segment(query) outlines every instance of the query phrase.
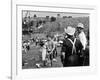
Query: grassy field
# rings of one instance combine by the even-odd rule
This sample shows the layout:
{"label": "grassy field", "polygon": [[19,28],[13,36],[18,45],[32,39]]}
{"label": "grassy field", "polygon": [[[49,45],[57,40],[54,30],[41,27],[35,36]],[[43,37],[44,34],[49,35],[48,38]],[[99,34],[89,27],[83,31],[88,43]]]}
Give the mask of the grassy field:
{"label": "grassy field", "polygon": [[[41,64],[42,69],[43,68],[48,67],[46,68],[50,67],[49,64],[47,66],[43,66],[42,57],[42,53],[40,51],[40,47],[32,46],[31,44],[31,49],[29,50],[27,54],[24,52],[22,52],[22,60],[27,62],[28,63],[23,66],[22,65],[22,69],[32,69],[37,68],[36,64],[38,63]],[[60,58],[60,56],[61,52],[60,54],[61,47],[59,47],[58,46],[57,51],[58,54],[56,60],[57,58],[57,62],[53,62],[52,68],[53,67],[62,67],[62,64]]]}

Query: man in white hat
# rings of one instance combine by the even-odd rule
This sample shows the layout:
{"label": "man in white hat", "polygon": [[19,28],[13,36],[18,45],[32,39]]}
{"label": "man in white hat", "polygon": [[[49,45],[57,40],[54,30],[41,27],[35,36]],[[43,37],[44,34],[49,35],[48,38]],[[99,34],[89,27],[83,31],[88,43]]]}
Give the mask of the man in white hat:
{"label": "man in white hat", "polygon": [[85,50],[87,43],[86,34],[85,36],[84,29],[84,25],[82,23],[78,23],[77,28],[78,33],[78,37],[81,42],[83,46],[83,50]]}
{"label": "man in white hat", "polygon": [[74,37],[75,30],[76,29],[70,26],[68,26],[66,30],[66,28],[64,29],[67,36],[63,41],[61,52],[62,52],[61,59],[62,63],[64,67],[71,66],[79,66],[80,64],[80,63],[79,60],[80,62],[79,57],[80,51],[81,51],[83,47],[80,41],[81,40],[79,40]]}
{"label": "man in white hat", "polygon": [[82,23],[78,23],[77,27],[78,37],[82,44],[83,48],[82,48],[80,56],[81,60],[80,60],[82,65],[85,65],[86,59],[87,54],[86,56],[87,52],[87,40],[86,36],[84,32],[84,25]]}

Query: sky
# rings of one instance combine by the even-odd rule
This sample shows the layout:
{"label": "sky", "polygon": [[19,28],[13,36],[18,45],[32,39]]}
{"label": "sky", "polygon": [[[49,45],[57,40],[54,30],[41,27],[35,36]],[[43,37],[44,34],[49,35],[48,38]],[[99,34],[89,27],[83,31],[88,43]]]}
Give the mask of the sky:
{"label": "sky", "polygon": [[60,14],[62,16],[60,17],[65,16],[80,17],[84,17],[85,15],[85,17],[89,16],[89,14],[79,13],[71,13],[65,12],[67,13],[61,13],[57,12],[59,13],[55,12],[45,12],[33,11],[22,11],[22,16],[25,17],[27,13],[27,17],[28,16],[30,15],[31,17],[35,14],[38,16],[36,17],[41,17],[50,16],[51,17],[52,16],[57,17],[57,14]]}

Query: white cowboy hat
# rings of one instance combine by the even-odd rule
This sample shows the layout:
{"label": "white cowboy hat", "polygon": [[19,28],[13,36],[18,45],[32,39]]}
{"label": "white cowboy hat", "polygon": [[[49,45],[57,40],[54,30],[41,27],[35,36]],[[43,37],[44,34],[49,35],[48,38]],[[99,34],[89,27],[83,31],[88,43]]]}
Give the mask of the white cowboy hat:
{"label": "white cowboy hat", "polygon": [[62,43],[64,42],[60,40],[59,43],[63,44]]}
{"label": "white cowboy hat", "polygon": [[66,28],[64,28],[65,33],[66,33],[70,35],[74,35],[75,31],[75,28],[73,28],[70,26],[68,26],[66,30]]}
{"label": "white cowboy hat", "polygon": [[84,25],[82,23],[78,23],[77,27],[80,28],[84,28]]}

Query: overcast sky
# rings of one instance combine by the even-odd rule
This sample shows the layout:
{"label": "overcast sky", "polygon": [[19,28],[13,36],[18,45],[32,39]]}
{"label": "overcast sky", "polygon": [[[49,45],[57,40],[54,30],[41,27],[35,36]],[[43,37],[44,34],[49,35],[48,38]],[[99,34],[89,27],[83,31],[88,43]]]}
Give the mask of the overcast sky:
{"label": "overcast sky", "polygon": [[28,17],[30,14],[31,18],[35,13],[37,16],[38,17],[43,17],[48,16],[52,16],[56,17],[58,13],[59,14],[62,16],[60,17],[65,16],[80,17],[89,16],[89,14],[79,13],[71,13],[73,12],[69,13],[65,12],[67,13],[61,13],[57,12],[59,13],[55,12],[42,12],[30,11],[23,11],[22,14],[23,17],[25,17],[26,13]]}

